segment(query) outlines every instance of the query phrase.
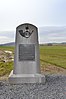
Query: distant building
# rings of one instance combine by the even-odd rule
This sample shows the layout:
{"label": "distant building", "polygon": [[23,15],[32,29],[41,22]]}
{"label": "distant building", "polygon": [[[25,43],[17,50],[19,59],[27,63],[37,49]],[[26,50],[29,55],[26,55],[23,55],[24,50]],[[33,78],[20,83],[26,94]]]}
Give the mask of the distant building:
{"label": "distant building", "polygon": [[50,46],[54,45],[51,43],[46,44],[49,46]]}

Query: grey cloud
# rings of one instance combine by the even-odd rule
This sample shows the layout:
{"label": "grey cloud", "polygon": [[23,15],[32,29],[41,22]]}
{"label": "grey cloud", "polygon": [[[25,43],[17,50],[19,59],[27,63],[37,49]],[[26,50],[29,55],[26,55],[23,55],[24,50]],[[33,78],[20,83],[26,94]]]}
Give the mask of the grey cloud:
{"label": "grey cloud", "polygon": [[39,29],[40,42],[44,43],[49,42],[65,42],[66,40],[66,27],[43,27]]}
{"label": "grey cloud", "polygon": [[49,34],[50,33],[59,33],[66,32],[66,27],[55,27],[51,26],[49,27],[43,27],[39,28],[39,30],[40,32]]}
{"label": "grey cloud", "polygon": [[14,38],[15,36],[15,31],[0,31],[0,36],[5,36],[10,38]]}

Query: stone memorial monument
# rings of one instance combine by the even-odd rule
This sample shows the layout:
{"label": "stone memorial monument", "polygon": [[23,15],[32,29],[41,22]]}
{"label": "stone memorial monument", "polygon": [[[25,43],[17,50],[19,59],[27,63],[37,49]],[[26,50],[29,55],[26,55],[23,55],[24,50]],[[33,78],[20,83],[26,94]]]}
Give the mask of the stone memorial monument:
{"label": "stone memorial monument", "polygon": [[21,83],[44,83],[45,81],[45,76],[41,74],[40,69],[40,65],[39,50],[38,35],[38,31],[37,27],[31,24],[27,23],[20,25],[16,28],[16,35],[15,44],[15,48],[14,63],[14,70],[12,70],[9,76],[9,82],[14,84]]}

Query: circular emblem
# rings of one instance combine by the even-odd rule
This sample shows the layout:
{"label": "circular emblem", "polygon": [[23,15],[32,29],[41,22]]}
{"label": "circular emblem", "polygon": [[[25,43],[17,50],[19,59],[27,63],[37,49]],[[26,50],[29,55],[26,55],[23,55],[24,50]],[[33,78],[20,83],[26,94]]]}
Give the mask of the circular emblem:
{"label": "circular emblem", "polygon": [[34,31],[30,32],[26,30],[24,33],[23,30],[19,30],[20,35],[26,38],[29,38],[33,32]]}

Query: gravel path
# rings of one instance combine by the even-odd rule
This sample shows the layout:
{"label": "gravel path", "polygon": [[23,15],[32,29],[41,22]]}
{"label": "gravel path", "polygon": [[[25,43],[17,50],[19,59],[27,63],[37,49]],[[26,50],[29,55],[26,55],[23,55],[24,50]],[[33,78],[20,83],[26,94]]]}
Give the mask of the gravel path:
{"label": "gravel path", "polygon": [[29,84],[31,83],[27,84],[26,83],[24,84],[10,85],[8,82],[4,81],[0,81],[0,99],[66,99],[66,74],[65,76],[61,75],[46,75],[46,83],[44,84]]}

